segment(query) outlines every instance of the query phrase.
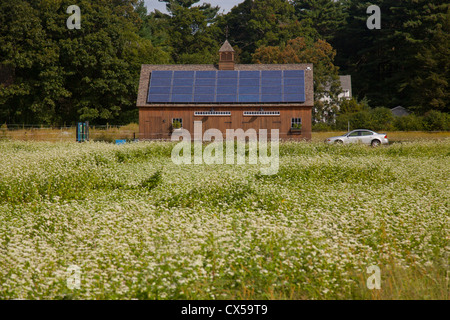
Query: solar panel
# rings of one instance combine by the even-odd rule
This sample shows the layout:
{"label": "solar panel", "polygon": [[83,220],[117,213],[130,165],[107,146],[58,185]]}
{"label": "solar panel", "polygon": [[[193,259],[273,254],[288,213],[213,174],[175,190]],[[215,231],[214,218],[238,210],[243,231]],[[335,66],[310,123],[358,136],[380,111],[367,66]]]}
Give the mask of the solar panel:
{"label": "solar panel", "polygon": [[149,95],[148,102],[151,103],[161,103],[170,102],[170,96],[169,94],[165,95],[159,94],[151,94],[153,95]]}
{"label": "solar panel", "polygon": [[243,87],[239,87],[239,93],[240,95],[245,94],[259,94],[260,88],[259,86],[247,86]]}
{"label": "solar panel", "polygon": [[243,87],[246,86],[259,86],[260,82],[260,79],[258,78],[240,78],[239,82],[239,86]]}
{"label": "solar panel", "polygon": [[170,78],[154,78],[152,77],[150,85],[152,86],[150,87],[157,87],[161,86],[164,87],[171,86],[172,84],[172,79]]}
{"label": "solar panel", "polygon": [[236,95],[237,93],[237,89],[239,89],[235,86],[218,86],[217,89],[216,93],[219,94],[231,94]]}
{"label": "solar panel", "polygon": [[173,87],[172,93],[175,94],[191,94],[192,96],[193,91],[193,87],[191,87],[185,86],[187,87],[181,86],[183,87]]}
{"label": "solar panel", "polygon": [[180,79],[184,78],[193,79],[195,74],[195,72],[193,71],[174,71],[174,75],[173,75],[175,79]]}
{"label": "solar panel", "polygon": [[227,94],[217,94],[216,97],[216,101],[214,102],[219,102],[226,103],[224,102],[233,103],[239,102],[237,100],[237,95]]}
{"label": "solar panel", "polygon": [[284,86],[284,94],[304,94],[304,87],[294,86]]}
{"label": "solar panel", "polygon": [[238,71],[218,71],[218,73],[217,75],[219,79],[228,78],[237,79],[238,77]]}
{"label": "solar panel", "polygon": [[172,78],[173,74],[173,71],[156,71],[152,72],[152,78]]}
{"label": "solar panel", "polygon": [[196,73],[196,77],[197,79],[206,78],[214,78],[214,80],[217,76],[217,71],[201,71]]}
{"label": "solar panel", "polygon": [[281,94],[264,94],[262,95],[261,96],[261,102],[282,102],[283,100],[283,99]]}
{"label": "solar panel", "polygon": [[214,101],[214,95],[194,95],[194,102],[199,103],[213,103]]}
{"label": "solar panel", "polygon": [[194,91],[196,95],[201,94],[214,94],[215,92],[215,87],[213,86],[195,86],[194,89]]}
{"label": "solar panel", "polygon": [[304,71],[302,70],[286,70],[283,72],[284,78],[299,78],[304,77]]}
{"label": "solar panel", "polygon": [[178,71],[154,70],[151,75],[147,103],[264,103],[305,102],[305,82],[303,70],[283,70],[243,71]]}
{"label": "solar panel", "polygon": [[280,86],[264,87],[261,88],[261,92],[263,95],[266,94],[282,94],[282,89],[281,84]]}
{"label": "solar panel", "polygon": [[237,87],[238,81],[238,79],[236,78],[218,78],[217,83],[217,87],[230,86],[232,86]]}
{"label": "solar panel", "polygon": [[210,79],[202,78],[196,78],[195,83],[196,86],[215,86],[216,84],[216,79],[214,78],[208,78]]}
{"label": "solar panel", "polygon": [[259,79],[260,77],[261,72],[259,71],[240,71],[240,79],[253,78]]}
{"label": "solar panel", "polygon": [[262,85],[265,86],[273,86],[278,85],[276,86],[281,86],[282,82],[282,79],[280,78],[262,78]]}
{"label": "solar panel", "polygon": [[241,94],[238,96],[239,102],[246,103],[251,103],[257,101],[259,102],[260,98],[260,95],[258,94],[251,94],[247,95],[243,94]]}
{"label": "solar panel", "polygon": [[154,86],[152,87],[150,87],[150,93],[153,94],[169,94],[171,89],[170,86],[157,86],[159,87]]}

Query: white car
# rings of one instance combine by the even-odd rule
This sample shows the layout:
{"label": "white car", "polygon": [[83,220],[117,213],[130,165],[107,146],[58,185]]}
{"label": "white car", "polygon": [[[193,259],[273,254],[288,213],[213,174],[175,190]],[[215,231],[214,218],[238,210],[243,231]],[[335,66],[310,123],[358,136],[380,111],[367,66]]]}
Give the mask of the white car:
{"label": "white car", "polygon": [[361,143],[366,144],[371,146],[376,147],[382,144],[389,144],[386,133],[380,134],[370,130],[362,129],[358,129],[349,132],[343,135],[329,138],[324,142],[331,144],[340,144]]}

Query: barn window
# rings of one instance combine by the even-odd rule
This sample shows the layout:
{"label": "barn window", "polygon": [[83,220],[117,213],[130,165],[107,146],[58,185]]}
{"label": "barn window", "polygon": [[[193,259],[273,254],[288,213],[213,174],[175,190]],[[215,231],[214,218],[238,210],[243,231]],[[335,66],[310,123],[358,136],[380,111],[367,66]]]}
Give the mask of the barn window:
{"label": "barn window", "polygon": [[301,129],[302,125],[301,118],[291,118],[291,128],[294,129]]}
{"label": "barn window", "polygon": [[222,61],[232,61],[232,53],[230,52],[226,52],[222,53]]}
{"label": "barn window", "polygon": [[194,116],[230,116],[231,114],[231,112],[229,111],[195,111],[194,114]]}
{"label": "barn window", "polygon": [[181,128],[183,127],[182,122],[182,118],[173,118],[172,121],[172,127],[175,129]]}
{"label": "barn window", "polygon": [[278,111],[244,111],[243,115],[246,116],[280,116],[280,112]]}

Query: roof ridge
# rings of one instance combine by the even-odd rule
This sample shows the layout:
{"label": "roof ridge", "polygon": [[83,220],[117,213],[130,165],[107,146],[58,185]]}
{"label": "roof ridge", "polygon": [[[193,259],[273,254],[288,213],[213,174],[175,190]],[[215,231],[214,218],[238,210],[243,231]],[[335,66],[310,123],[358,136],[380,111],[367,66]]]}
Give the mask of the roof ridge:
{"label": "roof ridge", "polygon": [[235,51],[232,47],[228,41],[229,40],[225,40],[224,44],[222,46],[219,50],[219,52],[235,52]]}

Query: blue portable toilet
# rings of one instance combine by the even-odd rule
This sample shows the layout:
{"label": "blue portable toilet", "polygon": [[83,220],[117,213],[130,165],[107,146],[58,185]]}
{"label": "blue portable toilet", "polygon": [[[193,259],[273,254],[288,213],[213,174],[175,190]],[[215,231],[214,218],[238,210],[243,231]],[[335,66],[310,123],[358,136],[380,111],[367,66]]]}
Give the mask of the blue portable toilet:
{"label": "blue portable toilet", "polygon": [[116,139],[115,142],[116,145],[126,144],[126,140],[122,139]]}

